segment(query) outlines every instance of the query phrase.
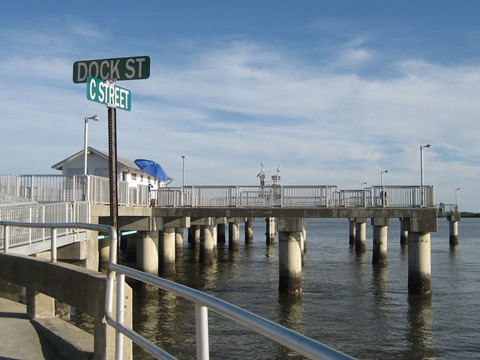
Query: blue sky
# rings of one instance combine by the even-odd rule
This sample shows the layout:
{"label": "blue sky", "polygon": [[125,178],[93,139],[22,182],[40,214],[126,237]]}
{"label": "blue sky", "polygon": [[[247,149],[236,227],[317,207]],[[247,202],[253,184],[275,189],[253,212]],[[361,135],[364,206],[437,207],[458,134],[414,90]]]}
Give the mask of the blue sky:
{"label": "blue sky", "polygon": [[380,184],[380,171],[387,169],[384,180],[385,185],[420,185],[420,145],[433,144],[424,153],[425,184],[436,186],[436,202],[454,203],[456,187],[462,211],[480,211],[479,181],[480,177],[480,2],[474,1],[203,1],[102,1],[15,1],[5,0],[0,13],[0,100],[2,123],[0,138],[0,174],[55,174],[51,166],[83,148],[84,117],[99,114],[102,120],[89,124],[89,145],[102,150],[108,149],[107,110],[105,106],[86,99],[86,85],[72,83],[73,62],[83,60],[149,55],[151,59],[151,74],[148,80],[122,81],[117,85],[132,91],[132,112],[117,110],[118,155],[131,159],[148,158],[158,161],[175,180],[172,185],[180,186],[182,179],[182,155],[187,155],[185,184],[234,185],[257,184],[260,162],[264,163],[268,180],[280,163],[283,185],[334,185],[350,189]]}

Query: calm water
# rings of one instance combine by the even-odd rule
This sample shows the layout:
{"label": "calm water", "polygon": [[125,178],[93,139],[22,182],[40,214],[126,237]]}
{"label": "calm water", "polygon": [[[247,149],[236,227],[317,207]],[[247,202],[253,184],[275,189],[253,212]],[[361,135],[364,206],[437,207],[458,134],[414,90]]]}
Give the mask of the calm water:
{"label": "calm water", "polygon": [[[219,244],[217,262],[212,266],[200,265],[193,250],[186,243],[183,260],[177,260],[177,274],[172,280],[204,291],[315,339],[350,355],[362,359],[480,359],[480,219],[463,219],[459,224],[459,246],[451,251],[449,244],[448,220],[439,218],[439,232],[431,234],[432,296],[409,296],[407,290],[408,263],[407,248],[400,246],[399,221],[392,219],[388,232],[388,267],[384,269],[372,268],[372,227],[367,224],[367,252],[357,256],[348,243],[348,221],[344,219],[309,219],[307,223],[307,252],[305,260],[303,294],[299,296],[278,294],[278,246],[267,247],[265,243],[265,220],[260,218],[254,222],[254,244],[248,247],[243,244],[243,226],[241,230],[242,247],[238,253],[230,254],[227,245]],[[195,359],[194,306],[166,292],[134,293],[134,329],[164,347],[173,355],[182,359]],[[302,359],[270,341],[209,312],[211,359]],[[136,348],[134,359],[150,359],[149,355]]]}

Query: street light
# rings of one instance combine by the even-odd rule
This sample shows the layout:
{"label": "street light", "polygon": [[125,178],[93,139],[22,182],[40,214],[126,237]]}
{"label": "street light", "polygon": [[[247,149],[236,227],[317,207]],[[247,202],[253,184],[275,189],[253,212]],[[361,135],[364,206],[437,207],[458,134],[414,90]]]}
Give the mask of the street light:
{"label": "street light", "polygon": [[182,184],[181,201],[181,205],[183,206],[184,189],[185,183],[185,162],[186,156],[184,155],[181,156],[182,160],[182,171],[183,169],[182,176]]}
{"label": "street light", "polygon": [[455,191],[455,211],[458,211],[458,191],[462,189],[459,188],[456,188]]}
{"label": "street light", "polygon": [[429,144],[421,146],[420,147],[420,162],[421,182],[421,201],[420,203],[421,207],[424,207],[425,198],[424,187],[424,178],[423,159],[423,148],[429,148],[432,146]]}
{"label": "street light", "polygon": [[89,117],[85,117],[84,120],[84,175],[87,175],[87,158],[88,148],[87,144],[88,140],[88,120],[92,120],[97,121],[100,119],[98,115],[95,114],[95,115]]}
{"label": "street light", "polygon": [[388,170],[382,170],[381,173],[381,187],[383,191],[383,175],[384,173],[388,173]]}
{"label": "street light", "polygon": [[381,204],[381,206],[386,206],[386,192],[384,188],[383,181],[383,175],[384,173],[388,173],[388,170],[382,170],[381,173],[381,191],[380,195],[381,199],[380,198]]}
{"label": "street light", "polygon": [[362,182],[361,185],[360,189],[363,190],[363,186],[367,184],[367,182]]}

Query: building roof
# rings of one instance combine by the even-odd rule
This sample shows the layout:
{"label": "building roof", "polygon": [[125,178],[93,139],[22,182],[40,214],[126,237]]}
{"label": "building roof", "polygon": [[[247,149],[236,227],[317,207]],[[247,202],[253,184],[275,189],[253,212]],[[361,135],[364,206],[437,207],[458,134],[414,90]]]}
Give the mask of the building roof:
{"label": "building roof", "polygon": [[[134,170],[140,172],[142,172],[136,164],[132,161],[128,159],[121,157],[117,155],[117,170],[123,171],[124,170]],[[62,170],[65,163],[70,161],[76,158],[81,156],[83,159],[84,150],[82,150],[53,165],[52,164],[52,168],[56,170]],[[95,154],[109,161],[109,157],[108,153],[101,151],[91,147],[88,147],[87,151],[91,153],[91,154]]]}

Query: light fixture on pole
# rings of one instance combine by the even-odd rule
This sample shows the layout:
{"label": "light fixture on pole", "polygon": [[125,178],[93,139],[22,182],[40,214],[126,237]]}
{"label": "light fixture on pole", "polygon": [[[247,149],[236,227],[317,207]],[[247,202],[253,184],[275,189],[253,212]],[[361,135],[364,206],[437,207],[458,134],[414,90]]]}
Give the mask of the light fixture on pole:
{"label": "light fixture on pole", "polygon": [[458,191],[462,190],[460,188],[456,188],[455,191],[455,211],[458,211]]}
{"label": "light fixture on pole", "polygon": [[367,182],[362,182],[361,184],[361,188],[359,189],[363,190],[363,186],[367,184]]}
{"label": "light fixture on pole", "polygon": [[380,202],[382,207],[386,206],[386,192],[384,188],[383,181],[383,175],[384,173],[388,173],[388,170],[382,170],[381,173],[381,187],[380,198]]}
{"label": "light fixture on pole", "polygon": [[383,191],[383,175],[384,173],[388,173],[388,170],[382,170],[381,173],[381,187]]}
{"label": "light fixture on pole", "polygon": [[185,177],[185,162],[186,156],[184,155],[181,156],[182,160],[182,186],[181,199],[181,203],[182,207],[184,203],[183,199],[184,195]]}
{"label": "light fixture on pole", "polygon": [[424,207],[425,200],[424,185],[424,178],[423,159],[423,149],[425,148],[429,148],[432,146],[429,144],[421,146],[420,147],[420,162],[421,182],[421,186],[420,190],[421,194],[420,205],[422,207]]}
{"label": "light fixture on pole", "polygon": [[92,120],[97,121],[100,119],[98,115],[94,115],[89,117],[85,117],[84,120],[84,175],[88,175],[87,173],[88,169],[87,165],[88,147],[88,120]]}

